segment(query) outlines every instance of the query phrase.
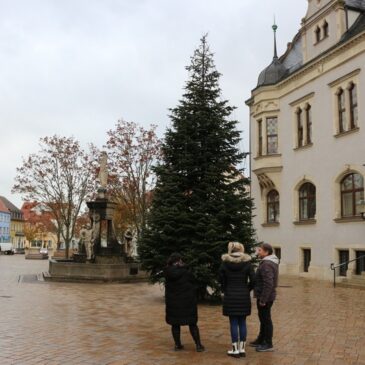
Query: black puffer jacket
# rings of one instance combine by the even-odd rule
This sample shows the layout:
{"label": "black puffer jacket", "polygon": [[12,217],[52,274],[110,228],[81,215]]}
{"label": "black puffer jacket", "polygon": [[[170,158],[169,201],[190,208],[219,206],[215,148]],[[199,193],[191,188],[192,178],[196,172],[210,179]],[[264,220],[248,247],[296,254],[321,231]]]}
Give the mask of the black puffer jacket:
{"label": "black puffer jacket", "polygon": [[242,253],[235,253],[230,255],[228,254],[222,256],[223,263],[220,270],[220,278],[223,294],[224,292],[223,307],[223,315],[228,316],[247,316],[251,314],[251,303],[250,292],[254,287],[254,283],[255,275],[250,256]]}
{"label": "black puffer jacket", "polygon": [[170,266],[165,269],[166,286],[165,289],[166,311],[166,322],[171,325],[191,325],[196,324],[198,320],[197,301],[197,290],[193,276],[185,266]]}

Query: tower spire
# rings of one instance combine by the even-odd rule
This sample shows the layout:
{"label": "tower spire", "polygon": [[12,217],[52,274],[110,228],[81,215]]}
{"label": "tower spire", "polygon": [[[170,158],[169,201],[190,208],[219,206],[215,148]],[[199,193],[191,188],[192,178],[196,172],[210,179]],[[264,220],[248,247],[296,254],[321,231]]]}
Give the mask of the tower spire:
{"label": "tower spire", "polygon": [[274,60],[277,59],[278,59],[277,51],[277,47],[276,32],[278,28],[277,24],[276,23],[275,16],[274,18],[274,23],[272,27],[274,34]]}

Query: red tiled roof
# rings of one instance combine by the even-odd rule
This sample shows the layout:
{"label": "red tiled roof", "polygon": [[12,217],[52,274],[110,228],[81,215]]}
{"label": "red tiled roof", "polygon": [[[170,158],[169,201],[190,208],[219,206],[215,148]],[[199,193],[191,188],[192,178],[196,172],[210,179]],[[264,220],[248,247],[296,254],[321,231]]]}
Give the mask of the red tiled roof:
{"label": "red tiled roof", "polygon": [[7,213],[11,214],[10,213],[8,209],[1,199],[0,200],[0,212]]}

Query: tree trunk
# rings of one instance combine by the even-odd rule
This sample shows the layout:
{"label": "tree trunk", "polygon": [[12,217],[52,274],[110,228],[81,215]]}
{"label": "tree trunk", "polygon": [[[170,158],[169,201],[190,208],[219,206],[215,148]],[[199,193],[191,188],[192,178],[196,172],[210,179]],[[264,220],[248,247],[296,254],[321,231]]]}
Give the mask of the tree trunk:
{"label": "tree trunk", "polygon": [[69,248],[70,244],[69,241],[66,241],[65,244],[65,255],[66,259],[69,259]]}

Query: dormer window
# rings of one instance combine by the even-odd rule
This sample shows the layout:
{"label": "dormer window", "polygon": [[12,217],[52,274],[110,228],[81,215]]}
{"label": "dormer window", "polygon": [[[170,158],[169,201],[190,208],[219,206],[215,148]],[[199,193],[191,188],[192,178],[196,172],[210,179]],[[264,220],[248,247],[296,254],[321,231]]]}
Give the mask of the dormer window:
{"label": "dormer window", "polygon": [[315,30],[315,39],[316,43],[320,42],[321,38],[321,30],[319,26],[317,26]]}
{"label": "dormer window", "polygon": [[327,21],[325,19],[321,26],[319,25],[317,25],[314,31],[314,44],[316,44],[325,39],[329,36],[329,25]]}
{"label": "dormer window", "polygon": [[329,25],[327,21],[325,21],[323,25],[323,38],[327,38],[329,35]]}

